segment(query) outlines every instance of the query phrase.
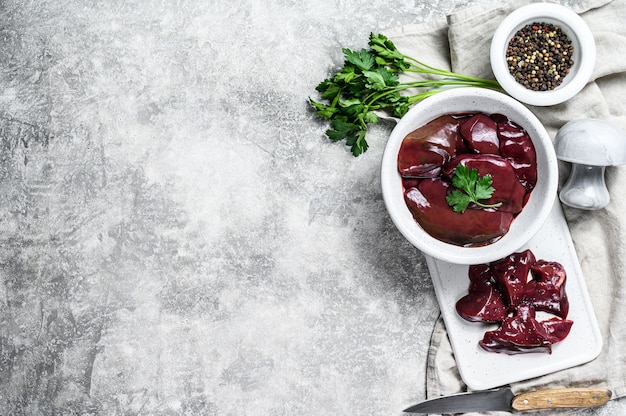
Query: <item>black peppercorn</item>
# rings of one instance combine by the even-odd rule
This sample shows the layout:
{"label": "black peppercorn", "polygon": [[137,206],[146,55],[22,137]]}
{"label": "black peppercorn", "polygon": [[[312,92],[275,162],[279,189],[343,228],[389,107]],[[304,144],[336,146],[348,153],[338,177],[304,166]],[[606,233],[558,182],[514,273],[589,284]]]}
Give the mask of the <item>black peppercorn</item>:
{"label": "black peppercorn", "polygon": [[559,26],[548,23],[535,22],[526,25],[516,32],[509,43],[506,52],[506,58],[509,71],[517,82],[534,91],[547,91],[558,87],[569,72],[574,63],[572,59],[573,51],[572,42]]}

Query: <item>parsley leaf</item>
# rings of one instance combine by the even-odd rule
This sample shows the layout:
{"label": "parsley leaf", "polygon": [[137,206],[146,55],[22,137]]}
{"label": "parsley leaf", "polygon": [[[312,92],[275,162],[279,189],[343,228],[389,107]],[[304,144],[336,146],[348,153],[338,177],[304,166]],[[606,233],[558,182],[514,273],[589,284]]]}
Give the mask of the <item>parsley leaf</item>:
{"label": "parsley leaf", "polygon": [[327,136],[333,141],[339,141],[350,137],[360,130],[359,126],[341,119],[334,119],[331,123],[332,128],[326,131]]}
{"label": "parsley leaf", "polygon": [[367,150],[369,146],[365,139],[366,130],[360,130],[357,134],[352,136],[347,140],[347,144],[351,146],[352,152],[355,157],[358,156]]}
{"label": "parsley leaf", "polygon": [[[491,175],[487,174],[479,178],[476,183],[475,193],[475,198],[478,200],[491,198],[495,190],[492,186],[492,179]],[[501,206],[501,203],[498,203],[497,206]]]}
{"label": "parsley leaf", "polygon": [[492,186],[492,178],[489,174],[479,177],[478,170],[474,168],[470,169],[467,166],[459,164],[455,169],[451,184],[456,188],[446,198],[448,204],[452,207],[455,212],[462,213],[466,210],[470,203],[472,203],[483,208],[496,208],[502,205],[501,202],[494,204],[484,204],[478,200],[485,200],[491,198],[495,190]]}
{"label": "parsley leaf", "polygon": [[357,52],[351,50],[347,48],[344,48],[343,51],[347,62],[351,63],[361,70],[366,71],[372,69],[375,64],[375,59],[367,50],[363,49]]}
{"label": "parsley leaf", "polygon": [[381,91],[388,87],[398,85],[398,77],[384,68],[377,68],[376,71],[364,71],[363,75],[367,78],[367,87],[379,91]]}
{"label": "parsley leaf", "polygon": [[409,68],[409,64],[406,63],[404,59],[405,57],[402,53],[398,51],[392,41],[382,34],[376,35],[371,34],[370,37],[369,45],[376,54],[376,59],[379,64],[389,65],[393,65],[402,71],[403,71]]}
{"label": "parsley leaf", "polygon": [[316,109],[317,114],[323,117],[323,118],[327,120],[331,119],[336,112],[337,110],[334,108],[330,106],[320,103],[319,103],[312,100],[310,102],[312,106]]}

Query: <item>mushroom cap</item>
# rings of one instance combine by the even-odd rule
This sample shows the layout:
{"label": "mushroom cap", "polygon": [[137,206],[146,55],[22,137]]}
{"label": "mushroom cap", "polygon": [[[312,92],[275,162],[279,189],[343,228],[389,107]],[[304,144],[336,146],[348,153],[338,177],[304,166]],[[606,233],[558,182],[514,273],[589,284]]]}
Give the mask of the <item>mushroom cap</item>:
{"label": "mushroom cap", "polygon": [[626,133],[614,124],[605,120],[595,119],[578,119],[567,122],[557,133],[554,142],[557,158],[567,162],[596,166],[612,166],[626,164]]}

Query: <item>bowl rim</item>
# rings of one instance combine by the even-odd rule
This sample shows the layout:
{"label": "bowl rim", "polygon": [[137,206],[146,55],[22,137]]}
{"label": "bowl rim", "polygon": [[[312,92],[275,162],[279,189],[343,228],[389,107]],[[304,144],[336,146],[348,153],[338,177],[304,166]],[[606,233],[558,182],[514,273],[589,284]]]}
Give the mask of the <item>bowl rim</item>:
{"label": "bowl rim", "polygon": [[[504,18],[497,28],[492,38],[490,49],[490,59],[492,70],[496,79],[505,91],[513,97],[527,104],[538,106],[547,106],[559,104],[570,99],[583,89],[591,77],[595,66],[596,56],[596,44],[592,33],[585,21],[575,12],[568,7],[552,3],[532,3],[515,10]],[[506,60],[506,51],[509,42],[513,35],[525,25],[536,21],[540,21],[559,25],[572,42],[574,49],[574,65],[571,72],[564,79],[563,83],[553,90],[547,91],[532,91],[517,82],[509,72]]]}
{"label": "bowl rim", "polygon": [[[408,241],[426,255],[454,264],[478,264],[491,262],[505,257],[524,246],[539,230],[551,212],[556,199],[558,183],[558,163],[552,142],[544,126],[526,106],[506,94],[492,90],[470,87],[463,87],[443,91],[415,104],[399,122],[392,131],[383,153],[381,164],[381,185],[384,203],[395,226]],[[405,203],[400,175],[397,168],[397,156],[402,141],[407,134],[440,115],[473,111],[481,111],[487,113],[496,113],[500,110],[505,114],[528,131],[537,150],[540,147],[546,151],[537,151],[538,165],[538,182],[523,210],[513,222],[508,233],[494,243],[479,247],[463,247],[443,242],[427,234],[414,219]],[[524,217],[533,220],[523,224]]]}

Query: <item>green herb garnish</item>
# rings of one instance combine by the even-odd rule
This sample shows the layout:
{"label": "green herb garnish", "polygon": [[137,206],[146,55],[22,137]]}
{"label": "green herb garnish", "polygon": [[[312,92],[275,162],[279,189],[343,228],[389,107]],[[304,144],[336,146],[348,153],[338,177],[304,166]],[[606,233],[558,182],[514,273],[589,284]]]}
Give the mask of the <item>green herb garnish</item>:
{"label": "green herb garnish", "polygon": [[[377,124],[380,118],[375,112],[381,110],[399,118],[405,115],[411,105],[439,92],[443,86],[467,86],[500,89],[497,81],[472,77],[432,67],[401,53],[389,39],[382,34],[376,35],[372,33],[369,38],[369,50],[363,49],[356,51],[344,48],[344,66],[331,77],[321,82],[316,88],[325,102],[320,102],[309,99],[310,103],[321,117],[331,122],[326,134],[332,140],[338,142],[344,140],[351,149],[353,155],[358,156],[368,149],[368,144],[365,138],[369,124]],[[400,82],[398,76],[403,73],[417,73],[442,77],[442,79],[427,79],[405,82]],[[411,89],[423,89],[419,93],[412,95],[399,93]]]}
{"label": "green herb garnish", "polygon": [[474,168],[470,169],[466,166],[459,164],[455,169],[451,184],[456,188],[446,198],[448,204],[452,207],[455,212],[463,213],[471,202],[483,208],[496,208],[502,205],[501,202],[494,204],[484,204],[479,201],[489,199],[493,194],[495,190],[492,186],[492,178],[489,173],[479,178],[478,170]]}

